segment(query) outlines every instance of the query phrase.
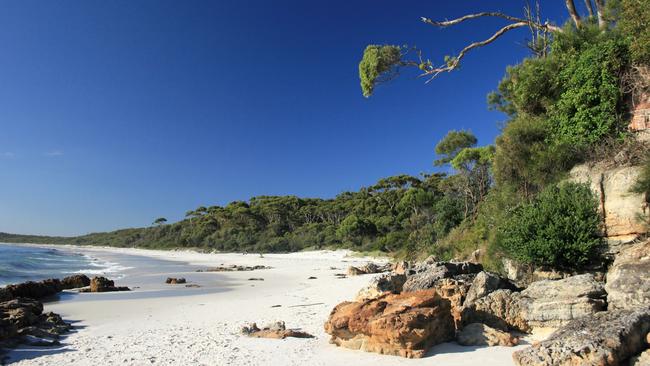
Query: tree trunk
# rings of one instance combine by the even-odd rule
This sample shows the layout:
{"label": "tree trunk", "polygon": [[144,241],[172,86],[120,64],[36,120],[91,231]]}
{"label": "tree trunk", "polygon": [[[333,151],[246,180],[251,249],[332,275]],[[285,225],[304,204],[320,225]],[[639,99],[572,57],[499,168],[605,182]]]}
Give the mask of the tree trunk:
{"label": "tree trunk", "polygon": [[605,0],[594,0],[596,4],[598,22],[600,29],[604,30],[606,29],[608,25],[606,20],[604,16],[605,8]]}
{"label": "tree trunk", "polygon": [[588,11],[589,16],[591,19],[594,15],[594,10],[593,5],[591,1],[592,0],[585,0],[585,4]]}
{"label": "tree trunk", "polygon": [[577,28],[580,28],[581,22],[579,14],[578,14],[573,0],[566,0],[566,5],[569,13],[573,21]]}

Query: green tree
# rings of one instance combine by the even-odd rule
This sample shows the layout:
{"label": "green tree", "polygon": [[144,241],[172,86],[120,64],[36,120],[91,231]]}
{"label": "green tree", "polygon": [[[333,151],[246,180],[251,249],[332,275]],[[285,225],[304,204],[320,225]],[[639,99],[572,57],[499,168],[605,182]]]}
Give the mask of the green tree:
{"label": "green tree", "polygon": [[160,226],[166,223],[167,221],[167,219],[163,217],[158,217],[160,218],[155,219],[153,223],[155,225]]}

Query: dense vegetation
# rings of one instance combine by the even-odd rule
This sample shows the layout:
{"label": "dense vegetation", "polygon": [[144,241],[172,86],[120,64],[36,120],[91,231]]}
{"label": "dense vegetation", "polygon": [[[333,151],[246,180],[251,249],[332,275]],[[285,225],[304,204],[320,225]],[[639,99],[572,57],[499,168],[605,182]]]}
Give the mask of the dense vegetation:
{"label": "dense vegetation", "polygon": [[[447,166],[453,174],[430,173],[418,177],[401,175],[385,178],[356,192],[345,192],[332,199],[302,198],[291,196],[261,196],[220,206],[200,207],[187,213],[184,221],[168,224],[165,218],[157,218],[152,227],[86,235],[74,238],[23,237],[0,233],[0,241],[18,241],[149,247],[186,247],[225,251],[294,251],[308,248],[341,247],[364,251],[377,250],[410,257],[434,254],[443,258],[465,257],[480,248],[483,263],[493,268],[498,267],[500,256],[506,255],[525,262],[563,268],[584,266],[597,259],[599,223],[597,204],[586,186],[561,183],[569,169],[592,156],[604,146],[623,146],[630,138],[626,130],[631,90],[639,91],[625,85],[630,71],[650,67],[650,0],[613,0],[597,15],[581,18],[570,11],[571,21],[561,28],[527,18],[506,30],[528,25],[534,36],[529,45],[533,53],[520,64],[507,68],[505,77],[488,97],[489,106],[504,113],[508,119],[494,145],[478,146],[476,137],[468,131],[451,131],[435,146],[436,166]],[[416,66],[423,75],[431,77],[457,69],[469,46],[456,56],[447,58],[442,66],[436,67],[417,50],[389,45],[368,45],[358,67],[363,96],[371,97],[377,84],[395,77],[400,67]],[[649,192],[650,169],[647,164],[636,188],[640,192]],[[455,21],[435,22],[424,18],[425,23],[442,26],[453,25]],[[417,60],[404,59],[413,54],[419,55]]]}

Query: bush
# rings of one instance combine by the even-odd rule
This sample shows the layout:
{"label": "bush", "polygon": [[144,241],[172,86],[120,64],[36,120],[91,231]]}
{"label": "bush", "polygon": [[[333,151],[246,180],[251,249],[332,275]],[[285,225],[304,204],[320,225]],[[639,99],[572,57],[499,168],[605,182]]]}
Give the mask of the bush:
{"label": "bush", "polygon": [[647,25],[650,24],[650,0],[621,0],[620,9],[620,18],[618,24],[621,31],[630,41],[630,50],[632,61],[638,64],[650,65],[650,27]]}
{"label": "bush", "polygon": [[533,202],[517,206],[498,230],[497,245],[508,255],[521,262],[563,269],[576,269],[582,267],[596,259],[603,240],[599,237],[600,219],[597,208],[597,202],[588,186],[583,184],[567,183],[557,186],[552,186],[541,192]]}

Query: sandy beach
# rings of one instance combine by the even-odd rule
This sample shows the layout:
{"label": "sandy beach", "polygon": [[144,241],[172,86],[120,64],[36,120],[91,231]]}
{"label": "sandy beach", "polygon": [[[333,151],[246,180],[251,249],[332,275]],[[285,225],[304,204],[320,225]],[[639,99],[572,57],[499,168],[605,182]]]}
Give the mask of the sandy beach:
{"label": "sandy beach", "polygon": [[[133,286],[134,291],[125,293],[80,294],[65,293],[59,301],[47,303],[44,310],[57,312],[75,325],[75,331],[65,338],[60,347],[43,349],[23,347],[11,352],[9,362],[18,365],[232,365],[454,365],[510,365],[512,352],[523,347],[462,347],[452,342],[435,346],[424,359],[407,359],[339,348],[329,343],[323,325],[333,307],[341,301],[353,299],[358,290],[366,284],[373,275],[336,278],[335,273],[345,273],[348,266],[366,263],[372,259],[355,257],[346,251],[320,251],[285,254],[266,254],[263,258],[256,254],[205,254],[193,252],[97,248],[82,248],[88,255],[120,264],[122,271],[114,274],[119,285]],[[299,328],[314,335],[313,339],[290,339],[281,340],[249,338],[240,334],[241,327],[253,321],[260,325],[283,319],[289,328]],[[198,268],[232,264],[243,265],[265,265],[273,268],[248,272],[195,272]],[[189,283],[199,284],[202,288],[188,288],[183,285],[164,285],[167,276],[186,277]],[[265,280],[250,281],[253,277]]]}

